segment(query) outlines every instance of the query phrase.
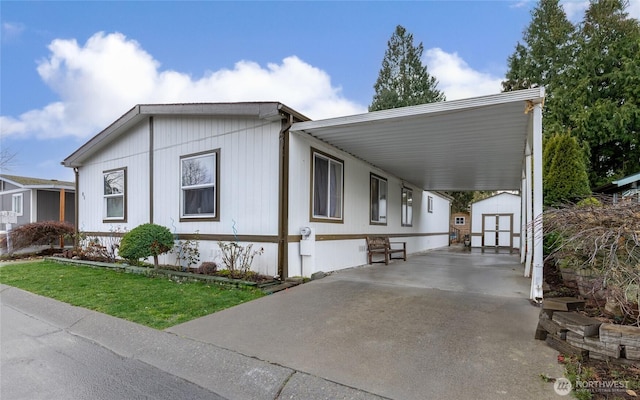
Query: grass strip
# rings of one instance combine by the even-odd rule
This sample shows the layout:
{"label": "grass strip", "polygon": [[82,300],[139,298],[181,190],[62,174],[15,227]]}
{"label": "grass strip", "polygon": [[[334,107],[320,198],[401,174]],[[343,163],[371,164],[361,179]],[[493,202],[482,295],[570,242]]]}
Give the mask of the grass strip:
{"label": "grass strip", "polygon": [[75,266],[48,261],[0,266],[0,283],[15,287],[73,305],[93,310],[158,329],[163,329],[261,297],[263,293],[259,290],[249,289],[227,288],[200,282],[177,282],[164,278],[156,278],[93,267]]}

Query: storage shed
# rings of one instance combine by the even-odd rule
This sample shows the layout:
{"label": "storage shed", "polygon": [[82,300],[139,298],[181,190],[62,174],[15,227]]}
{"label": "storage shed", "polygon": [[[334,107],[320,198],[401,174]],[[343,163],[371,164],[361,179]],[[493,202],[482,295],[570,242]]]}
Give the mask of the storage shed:
{"label": "storage shed", "polygon": [[471,205],[471,246],[479,248],[506,249],[512,250],[520,248],[521,216],[521,196],[505,192],[476,202]]}

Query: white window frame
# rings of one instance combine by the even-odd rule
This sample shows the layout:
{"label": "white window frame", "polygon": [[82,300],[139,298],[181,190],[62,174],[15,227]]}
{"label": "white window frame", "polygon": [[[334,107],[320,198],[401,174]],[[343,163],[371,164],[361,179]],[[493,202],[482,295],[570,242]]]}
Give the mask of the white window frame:
{"label": "white window frame", "polygon": [[[126,221],[127,211],[127,168],[126,167],[103,171],[103,221]],[[114,174],[122,174],[122,183],[121,192],[115,193],[106,193],[106,188],[105,181],[108,175],[112,175]],[[122,198],[122,215],[112,216],[108,215],[109,208],[108,203],[110,199],[116,199],[118,198]]]}
{"label": "white window frame", "polygon": [[[344,161],[312,148],[312,160],[311,173],[312,177],[311,192],[311,220],[323,222],[343,222],[344,212]],[[322,183],[316,173],[316,164],[319,159],[327,163],[326,182]],[[321,200],[325,202],[325,213],[320,213],[316,201],[316,195],[326,194],[326,198]],[[316,186],[324,184],[327,186],[322,190],[327,193],[319,193],[320,189]],[[334,188],[333,194],[331,189]]]}
{"label": "white window frame", "polygon": [[12,211],[17,214],[15,215],[18,216],[23,216],[24,204],[24,198],[23,193],[19,193],[17,194],[13,194],[12,197]]}
{"label": "white window frame", "polygon": [[406,187],[401,187],[401,226],[406,227],[412,227],[413,207],[413,190]]}
{"label": "white window frame", "polygon": [[433,213],[433,198],[432,196],[428,196],[428,206],[427,204],[428,211],[429,213]]}
{"label": "white window frame", "polygon": [[[388,212],[387,213],[388,195],[388,183],[386,178],[371,173],[370,178],[370,223],[377,225],[386,225]],[[373,214],[377,211],[377,217]]]}
{"label": "white window frame", "polygon": [[[219,167],[220,151],[217,149],[215,150],[191,154],[180,157],[180,171],[179,175],[180,197],[180,217],[181,221],[205,220],[219,220],[219,176]],[[183,169],[186,161],[197,159],[206,159],[209,158],[213,159],[207,162],[214,169],[210,173],[212,181],[198,184],[188,185],[184,185],[183,178]],[[213,189],[213,212],[207,212],[188,214],[185,211],[185,193],[190,190],[199,189],[207,189],[209,188]]]}
{"label": "white window frame", "polygon": [[454,225],[465,225],[466,223],[466,217],[462,216],[456,216],[454,221]]}

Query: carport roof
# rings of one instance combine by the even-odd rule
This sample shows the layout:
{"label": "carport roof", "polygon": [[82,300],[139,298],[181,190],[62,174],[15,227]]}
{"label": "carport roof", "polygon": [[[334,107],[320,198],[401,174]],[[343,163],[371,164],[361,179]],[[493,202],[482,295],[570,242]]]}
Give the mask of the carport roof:
{"label": "carport roof", "polygon": [[299,122],[292,125],[291,131],[309,134],[425,190],[520,190],[527,141],[531,142],[533,125],[533,113],[529,112],[533,104],[544,102],[544,88],[536,88],[474,98],[434,103],[316,121]]}

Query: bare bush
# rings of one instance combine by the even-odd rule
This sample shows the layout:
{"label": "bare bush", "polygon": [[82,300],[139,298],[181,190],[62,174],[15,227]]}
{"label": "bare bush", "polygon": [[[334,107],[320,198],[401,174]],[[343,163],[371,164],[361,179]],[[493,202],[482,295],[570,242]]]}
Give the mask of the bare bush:
{"label": "bare bush", "polygon": [[576,205],[546,210],[543,217],[545,237],[554,237],[554,240],[546,245],[550,250],[550,257],[576,269],[590,269],[602,275],[602,284],[608,297],[616,301],[620,307],[625,318],[640,326],[640,315],[638,307],[640,300],[640,203],[629,201],[621,201],[614,204],[610,198],[601,198],[596,201],[585,201]]}
{"label": "bare bush", "polygon": [[[42,221],[19,226],[10,231],[11,246],[13,251],[23,249],[32,246],[47,245],[53,247],[60,242],[60,238],[67,238],[73,235],[74,231],[74,227],[69,223],[61,221]],[[6,238],[3,238],[1,246],[6,247]]]}

